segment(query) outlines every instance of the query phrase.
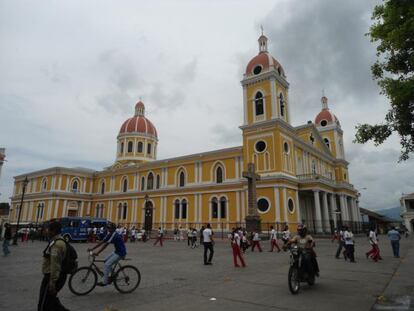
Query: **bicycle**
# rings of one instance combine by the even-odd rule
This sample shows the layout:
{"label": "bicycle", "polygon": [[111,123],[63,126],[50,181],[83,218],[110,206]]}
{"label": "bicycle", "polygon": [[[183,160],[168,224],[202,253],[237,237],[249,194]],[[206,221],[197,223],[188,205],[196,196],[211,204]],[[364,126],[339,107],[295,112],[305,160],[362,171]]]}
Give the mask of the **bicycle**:
{"label": "bicycle", "polygon": [[[88,258],[90,265],[78,268],[69,278],[69,288],[72,293],[79,296],[86,295],[92,291],[97,286],[98,276],[103,277],[104,273],[95,263],[100,262],[106,262],[103,260],[96,260],[94,254],[90,251]],[[109,279],[109,284],[113,283],[116,289],[121,293],[131,293],[139,286],[141,279],[141,275],[139,271],[135,266],[129,265],[121,265],[121,260],[114,265],[113,265]],[[121,259],[127,261],[131,259]]]}

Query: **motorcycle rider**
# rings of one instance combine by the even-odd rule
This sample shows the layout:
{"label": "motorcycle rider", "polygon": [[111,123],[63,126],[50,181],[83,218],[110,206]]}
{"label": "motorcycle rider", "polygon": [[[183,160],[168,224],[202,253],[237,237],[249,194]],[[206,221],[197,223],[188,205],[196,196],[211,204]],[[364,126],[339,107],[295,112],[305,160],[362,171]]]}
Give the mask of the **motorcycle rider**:
{"label": "motorcycle rider", "polygon": [[307,234],[307,229],[305,225],[301,224],[299,224],[297,228],[297,232],[298,234],[288,241],[284,248],[286,248],[291,244],[295,244],[304,252],[308,253],[310,256],[310,261],[311,267],[314,271],[315,275],[319,277],[319,268],[317,260],[315,250],[314,252],[315,243],[311,235]]}

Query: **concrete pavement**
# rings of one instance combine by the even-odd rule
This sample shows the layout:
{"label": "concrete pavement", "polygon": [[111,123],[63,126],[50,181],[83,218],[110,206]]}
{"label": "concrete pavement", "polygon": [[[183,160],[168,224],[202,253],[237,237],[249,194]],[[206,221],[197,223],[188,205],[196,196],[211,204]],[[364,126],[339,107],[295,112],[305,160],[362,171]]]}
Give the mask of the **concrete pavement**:
{"label": "concrete pavement", "polygon": [[[380,236],[380,244],[383,260],[377,263],[365,259],[365,253],[369,248],[367,238],[357,238],[356,257],[357,263],[353,264],[333,257],[337,246],[328,240],[318,240],[316,249],[321,270],[321,276],[313,287],[304,286],[296,297],[290,294],[287,282],[289,255],[285,253],[268,252],[268,241],[263,241],[264,253],[248,252],[245,257],[248,267],[244,269],[232,267],[231,249],[228,242],[218,241],[215,248],[214,265],[205,267],[202,263],[202,248],[191,249],[186,246],[186,242],[167,241],[164,247],[154,246],[150,243],[127,244],[128,256],[141,271],[142,280],[138,289],[132,294],[120,294],[111,286],[104,288],[97,288],[87,296],[79,297],[72,294],[66,286],[59,295],[64,305],[71,310],[103,311],[107,308],[120,311],[145,310],[241,310],[336,310],[385,310],[377,307],[396,306],[395,297],[409,297],[411,305],[406,304],[402,310],[412,310],[414,293],[411,278],[414,260],[413,238],[403,239],[401,245],[402,258],[398,259],[393,258],[391,248],[385,236]],[[42,253],[45,243],[39,242],[27,242],[11,248],[12,253],[10,257],[0,258],[0,310],[36,310],[39,286],[41,278],[40,270]],[[80,258],[80,266],[87,263],[86,244],[74,244]]]}

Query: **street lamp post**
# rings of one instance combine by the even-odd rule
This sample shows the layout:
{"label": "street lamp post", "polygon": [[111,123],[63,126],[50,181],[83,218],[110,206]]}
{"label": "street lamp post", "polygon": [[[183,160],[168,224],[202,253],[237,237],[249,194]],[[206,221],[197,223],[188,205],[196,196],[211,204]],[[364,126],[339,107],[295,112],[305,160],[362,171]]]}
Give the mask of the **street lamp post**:
{"label": "street lamp post", "polygon": [[18,232],[20,223],[21,213],[23,206],[23,202],[26,189],[28,182],[29,182],[27,176],[26,176],[23,182],[23,187],[21,201],[19,209],[18,218],[17,220],[16,231],[14,236],[13,245],[17,245]]}

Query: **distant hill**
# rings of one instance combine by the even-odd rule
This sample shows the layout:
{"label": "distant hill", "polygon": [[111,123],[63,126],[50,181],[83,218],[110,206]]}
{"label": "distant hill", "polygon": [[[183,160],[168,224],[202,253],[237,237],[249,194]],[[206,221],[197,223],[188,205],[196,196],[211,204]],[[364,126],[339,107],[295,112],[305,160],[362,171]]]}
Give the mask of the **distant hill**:
{"label": "distant hill", "polygon": [[401,221],[402,219],[400,216],[401,210],[399,206],[397,207],[390,208],[388,209],[378,210],[374,211],[380,214],[395,220]]}

